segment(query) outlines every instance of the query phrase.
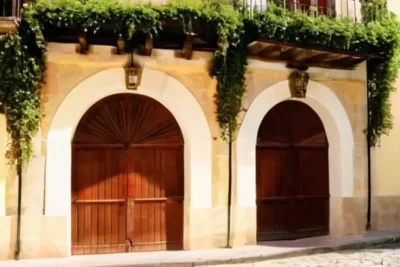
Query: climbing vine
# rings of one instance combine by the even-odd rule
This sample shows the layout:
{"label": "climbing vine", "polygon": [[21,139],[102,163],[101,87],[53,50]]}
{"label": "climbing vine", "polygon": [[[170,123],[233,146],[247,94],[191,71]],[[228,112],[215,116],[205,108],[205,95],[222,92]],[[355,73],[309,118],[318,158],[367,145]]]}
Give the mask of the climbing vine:
{"label": "climbing vine", "polygon": [[7,130],[11,136],[8,153],[8,158],[11,164],[19,164],[20,166],[28,160],[30,156],[32,148],[31,142],[32,134],[38,129],[40,106],[39,101],[40,97],[39,90],[42,84],[43,74],[45,67],[44,61],[45,43],[38,25],[35,21],[30,21],[27,12],[27,20],[21,22],[18,33],[12,33],[5,36],[0,42],[0,98],[2,111],[6,114],[7,124]]}
{"label": "climbing vine", "polygon": [[214,58],[214,74],[218,80],[217,91],[215,99],[217,110],[217,118],[220,127],[223,140],[228,141],[233,141],[238,127],[237,118],[242,108],[242,99],[245,92],[245,74],[247,63],[247,49],[243,42],[242,42],[236,46],[229,47],[226,56],[217,53]]}
{"label": "climbing vine", "polygon": [[212,75],[216,77],[218,83],[215,101],[217,108],[217,117],[224,140],[233,141],[238,126],[237,121],[242,105],[242,100],[245,90],[245,76],[247,61],[247,43],[261,38],[291,43],[314,48],[326,48],[368,56],[368,87],[371,93],[371,120],[369,132],[372,144],[376,144],[382,134],[387,134],[392,125],[389,101],[389,95],[393,89],[392,84],[397,74],[397,64],[400,43],[399,22],[389,14],[384,0],[363,0],[364,23],[354,23],[344,19],[337,19],[321,16],[313,18],[301,13],[294,13],[272,4],[264,11],[256,13],[250,18],[245,11],[242,4],[237,5],[238,9],[210,0],[175,0],[166,5],[158,6],[124,3],[116,0],[39,0],[24,6],[22,20],[17,32],[8,34],[0,39],[0,96],[1,108],[7,116],[7,128],[11,136],[9,156],[12,163],[22,163],[29,159],[31,152],[31,138],[38,128],[40,111],[40,91],[43,81],[43,73],[45,69],[46,34],[51,31],[67,33],[83,31],[95,34],[99,32],[121,34],[128,40],[137,33],[145,33],[155,37],[162,30],[207,33],[216,36],[217,47],[214,56]]}
{"label": "climbing vine", "polygon": [[390,101],[390,93],[394,91],[393,83],[397,77],[399,64],[400,48],[399,24],[396,17],[392,14],[388,12],[387,5],[387,0],[362,0],[363,23],[368,26],[373,25],[380,28],[381,32],[385,33],[385,39],[388,43],[381,48],[385,53],[379,57],[371,57],[367,62],[370,119],[369,122],[370,126],[367,132],[369,140],[373,147],[377,144],[381,135],[389,133],[393,126]]}

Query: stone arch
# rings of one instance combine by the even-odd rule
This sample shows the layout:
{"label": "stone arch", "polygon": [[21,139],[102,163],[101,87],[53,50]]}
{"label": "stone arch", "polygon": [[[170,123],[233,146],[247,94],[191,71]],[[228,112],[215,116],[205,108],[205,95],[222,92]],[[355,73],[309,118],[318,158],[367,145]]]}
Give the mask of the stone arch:
{"label": "stone arch", "polygon": [[[330,146],[329,149],[329,180],[330,196],[340,198],[353,196],[353,161],[354,138],[351,125],[347,113],[342,104],[333,91],[327,87],[315,81],[310,81],[308,86],[307,97],[303,99],[291,98],[287,80],[275,84],[260,93],[250,105],[239,130],[238,137],[236,143],[236,161],[237,165],[236,180],[236,204],[239,209],[249,209],[254,218],[249,222],[249,226],[240,226],[236,224],[239,228],[245,227],[248,229],[255,226],[256,218],[255,219],[256,180],[256,169],[255,165],[256,155],[256,139],[260,123],[269,110],[278,103],[290,99],[303,102],[311,107],[318,115],[321,119],[324,125]],[[255,231],[253,236],[249,242],[255,243]]]}
{"label": "stone arch", "polygon": [[51,123],[47,139],[46,188],[45,215],[50,216],[62,216],[66,218],[68,247],[70,249],[71,191],[71,142],[80,119],[91,106],[99,100],[107,96],[122,93],[132,93],[141,94],[154,99],[162,104],[173,114],[181,129],[185,141],[184,156],[185,197],[184,204],[185,219],[184,242],[184,248],[187,249],[191,247],[190,241],[198,230],[190,226],[190,210],[211,208],[212,202],[212,179],[211,156],[212,139],[208,123],[203,111],[195,98],[186,87],[175,79],[162,72],[144,68],[141,86],[135,91],[127,90],[125,84],[125,74],[123,68],[112,68],[100,72],[90,77],[79,84],[69,93],[59,106]]}

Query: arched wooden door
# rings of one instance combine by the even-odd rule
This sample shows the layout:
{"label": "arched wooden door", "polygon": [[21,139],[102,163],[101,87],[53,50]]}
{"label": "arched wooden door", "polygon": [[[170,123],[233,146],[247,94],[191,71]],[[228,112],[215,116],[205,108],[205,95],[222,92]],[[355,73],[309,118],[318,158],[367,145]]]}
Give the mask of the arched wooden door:
{"label": "arched wooden door", "polygon": [[257,213],[257,235],[258,241],[285,239],[292,239],[329,234],[329,181],[328,158],[328,142],[322,122],[316,113],[307,105],[298,101],[286,101],[278,104],[269,111],[264,118],[259,128],[256,152]]}
{"label": "arched wooden door", "polygon": [[72,254],[88,254],[175,249],[182,249],[183,239],[183,207],[184,185],[183,162],[183,139],[181,131],[175,119],[166,108],[154,100],[144,96],[133,94],[121,94],[108,97],[100,101],[90,108],[82,118],[78,126],[73,140],[72,163]]}

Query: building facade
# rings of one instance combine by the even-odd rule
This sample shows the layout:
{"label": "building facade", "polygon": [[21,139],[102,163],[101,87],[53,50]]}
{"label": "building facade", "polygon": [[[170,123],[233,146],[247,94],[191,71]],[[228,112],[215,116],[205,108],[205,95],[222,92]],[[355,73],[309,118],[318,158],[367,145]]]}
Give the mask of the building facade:
{"label": "building facade", "polygon": [[[143,70],[140,86],[135,91],[126,88],[124,67],[131,55],[116,55],[111,46],[92,45],[87,55],[76,53],[76,44],[49,42],[46,63],[46,81],[41,93],[41,108],[43,116],[38,134],[34,137],[34,151],[22,184],[21,258],[66,257],[75,254],[84,254],[175,249],[193,250],[225,247],[227,242],[229,177],[229,145],[223,141],[215,115],[214,97],[218,82],[208,74],[213,52],[194,51],[190,60],[184,59],[174,50],[153,49],[151,57],[135,55]],[[237,137],[232,146],[231,246],[253,245],[266,240],[297,238],[326,234],[337,235],[359,234],[366,231],[368,186],[368,159],[366,135],[367,117],[366,63],[362,62],[353,70],[328,69],[320,67],[308,68],[310,78],[305,99],[291,96],[288,77],[291,72],[284,62],[272,62],[253,55],[249,61],[246,73],[246,89]],[[395,122],[391,134],[382,138],[380,146],[372,150],[372,229],[399,227],[400,189],[397,159],[399,155],[397,136],[399,129],[399,92],[392,94],[392,105]],[[0,159],[0,260],[13,259],[16,241],[17,180],[15,170],[8,167],[5,157]],[[0,155],[5,153],[7,144],[6,121],[2,115],[0,131]],[[335,12],[343,14],[354,8],[357,15],[357,4],[336,0]]]}

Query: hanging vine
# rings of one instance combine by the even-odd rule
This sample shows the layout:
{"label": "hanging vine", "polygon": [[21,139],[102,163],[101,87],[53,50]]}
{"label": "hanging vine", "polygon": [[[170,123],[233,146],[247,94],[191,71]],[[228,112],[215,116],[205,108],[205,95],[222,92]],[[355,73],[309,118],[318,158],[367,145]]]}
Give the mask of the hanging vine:
{"label": "hanging vine", "polygon": [[215,102],[217,109],[217,118],[221,131],[221,135],[222,139],[229,142],[234,140],[238,126],[237,119],[238,121],[238,116],[242,108],[242,101],[245,90],[245,75],[247,63],[247,48],[242,42],[236,46],[229,47],[226,56],[217,53],[214,57],[214,74],[218,81],[217,88],[217,92],[215,96]]}
{"label": "hanging vine", "polygon": [[7,154],[10,163],[22,166],[30,157],[32,149],[31,141],[33,133],[38,129],[39,119],[39,111],[40,107],[39,100],[45,66],[44,61],[45,43],[38,24],[34,21],[29,21],[29,14],[27,11],[26,16],[26,20],[22,21],[18,32],[6,35],[0,42],[0,98],[2,111],[6,114],[7,124],[7,130],[11,137]]}
{"label": "hanging vine", "polygon": [[400,43],[399,24],[396,17],[388,11],[387,4],[387,0],[361,0],[361,9],[363,16],[363,23],[368,26],[373,25],[376,27],[381,27],[381,31],[385,33],[385,39],[386,43],[384,47],[382,45],[383,55],[376,57],[371,57],[367,62],[368,85],[369,93],[370,126],[367,132],[371,145],[374,146],[379,142],[379,139],[383,134],[388,135],[393,126],[390,99],[391,92],[395,91],[393,84],[398,74],[400,50]]}

